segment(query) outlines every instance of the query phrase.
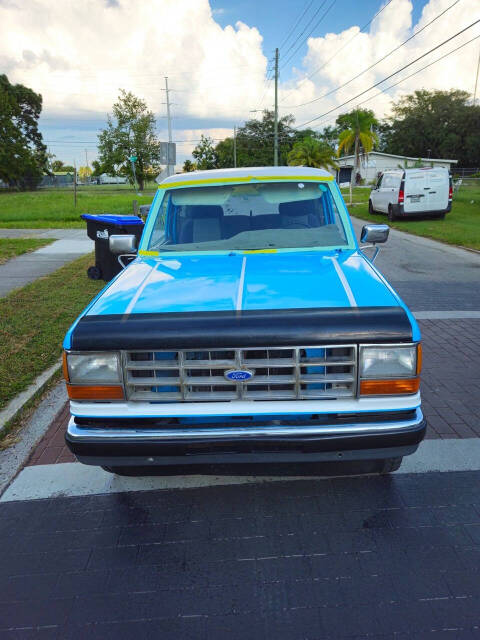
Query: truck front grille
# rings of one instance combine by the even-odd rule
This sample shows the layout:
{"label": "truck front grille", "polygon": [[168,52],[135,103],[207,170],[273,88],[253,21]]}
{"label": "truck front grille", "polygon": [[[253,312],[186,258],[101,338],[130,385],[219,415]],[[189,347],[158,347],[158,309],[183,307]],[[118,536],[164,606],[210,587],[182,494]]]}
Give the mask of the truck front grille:
{"label": "truck front grille", "polygon": [[[131,401],[162,402],[187,402],[243,400],[279,400],[334,399],[354,396],[356,392],[356,372],[357,350],[355,345],[269,348],[165,351],[126,351],[122,353],[127,399]],[[247,381],[231,381],[224,376],[228,370],[248,370],[254,374]]]}

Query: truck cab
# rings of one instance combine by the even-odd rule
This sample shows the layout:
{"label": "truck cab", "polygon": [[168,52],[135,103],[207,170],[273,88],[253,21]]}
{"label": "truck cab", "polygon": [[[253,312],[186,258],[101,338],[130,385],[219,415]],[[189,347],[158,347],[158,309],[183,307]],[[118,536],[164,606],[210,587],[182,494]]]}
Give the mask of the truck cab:
{"label": "truck cab", "polygon": [[[403,456],[413,453],[426,433],[419,391],[421,363],[421,335],[413,315],[358,244],[340,191],[329,172],[301,167],[259,167],[196,172],[169,177],[158,186],[138,249],[137,256],[86,308],[66,334],[64,345],[64,372],[72,412],[65,440],[79,461],[119,473],[143,473],[147,468],[183,466],[196,472],[212,464],[253,463],[367,461],[379,472],[396,470]],[[388,226],[366,225],[361,239],[375,243],[386,240]],[[118,236],[120,246],[134,246],[133,238]]]}

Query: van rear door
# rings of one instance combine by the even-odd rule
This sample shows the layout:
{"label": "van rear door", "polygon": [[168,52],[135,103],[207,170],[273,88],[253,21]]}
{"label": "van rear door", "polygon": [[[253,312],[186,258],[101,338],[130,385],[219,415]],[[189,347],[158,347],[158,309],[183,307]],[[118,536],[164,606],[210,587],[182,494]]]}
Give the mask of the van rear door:
{"label": "van rear door", "polygon": [[443,211],[447,209],[448,203],[449,181],[448,172],[444,169],[433,169],[426,172],[427,176],[427,184],[428,188],[426,201],[426,211]]}
{"label": "van rear door", "polygon": [[429,187],[427,181],[426,171],[419,170],[417,171],[405,171],[405,182],[404,207],[405,213],[411,213],[422,212],[426,210]]}

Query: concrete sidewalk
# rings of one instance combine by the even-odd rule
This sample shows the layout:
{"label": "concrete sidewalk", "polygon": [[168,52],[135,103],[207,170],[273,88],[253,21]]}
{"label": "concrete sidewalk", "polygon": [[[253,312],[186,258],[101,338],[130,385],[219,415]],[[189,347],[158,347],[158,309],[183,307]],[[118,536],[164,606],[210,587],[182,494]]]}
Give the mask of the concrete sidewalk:
{"label": "concrete sidewalk", "polygon": [[36,251],[13,258],[0,267],[0,297],[7,295],[10,291],[24,286],[42,276],[48,275],[67,263],[94,250],[94,242],[87,238],[85,229],[0,229],[0,238],[19,238],[23,237],[56,238],[57,241]]}

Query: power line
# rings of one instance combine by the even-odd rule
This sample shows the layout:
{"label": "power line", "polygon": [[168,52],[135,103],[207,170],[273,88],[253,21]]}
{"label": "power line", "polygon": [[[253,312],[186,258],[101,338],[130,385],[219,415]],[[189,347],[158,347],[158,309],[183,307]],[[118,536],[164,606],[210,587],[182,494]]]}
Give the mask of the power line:
{"label": "power line", "polygon": [[325,4],[327,0],[323,0],[322,4],[319,7],[315,12],[310,20],[305,26],[303,30],[297,37],[287,50],[287,51],[283,52],[285,57],[289,52],[296,44],[308,28],[320,11]]}
{"label": "power line", "polygon": [[262,105],[266,95],[269,88],[269,84],[272,80],[274,76],[271,76],[272,70],[271,65],[273,61],[269,58],[267,66],[266,76],[264,80],[264,89],[260,100],[256,108],[250,111],[254,112],[259,111],[261,106]]}
{"label": "power line", "polygon": [[[314,26],[305,38],[285,61],[281,68],[284,68],[297,52],[304,43],[318,27],[323,20],[329,12],[337,0],[332,0],[331,4],[328,7]],[[326,0],[324,0],[320,8],[324,6]]]}
{"label": "power line", "polygon": [[[300,81],[299,85],[303,84],[307,80],[317,73],[325,67],[346,47],[365,29],[371,24],[376,17],[381,14],[393,0],[388,0],[384,6],[378,11],[374,15],[367,23],[360,28],[360,30],[332,55],[328,60]],[[283,98],[285,99],[294,91],[292,90]]]}
{"label": "power line", "polygon": [[[479,39],[480,35],[471,39],[417,70],[375,94],[358,103],[357,107],[376,98],[414,76],[437,63],[473,42]],[[97,145],[98,143],[94,141],[84,141],[44,140],[43,142],[47,144],[64,144],[72,146],[76,146],[80,145],[83,147],[87,144]],[[347,103],[343,103],[322,115],[294,128],[297,130],[301,127],[305,126],[314,120],[322,118],[335,110],[342,108]],[[178,140],[175,144],[190,144],[200,142],[202,139],[193,139],[189,140]],[[265,133],[264,136],[258,136],[255,140],[269,139],[275,134],[272,133]],[[245,140],[240,133],[237,137],[237,142],[239,149],[243,146],[245,148],[242,144]],[[287,134],[279,134],[279,140],[287,140],[292,138]],[[225,140],[225,138],[210,138],[215,142],[219,142]],[[408,64],[400,70],[389,76],[392,77],[414,62]],[[247,147],[251,149],[262,149],[263,147]],[[478,22],[478,21],[466,28],[461,33]],[[332,120],[334,118],[328,118],[325,122]],[[448,40],[450,40],[460,34],[457,34]],[[373,87],[359,94],[361,95]],[[385,78],[382,82],[389,78]],[[270,141],[266,140],[266,144]],[[437,48],[443,45],[438,45]]]}
{"label": "power line", "polygon": [[296,105],[285,105],[285,108],[299,108],[313,103],[323,99],[336,92],[348,85],[352,82],[357,79],[394,53],[442,16],[461,0],[456,0],[452,4],[417,31],[399,45],[386,54],[384,56],[373,63],[368,67],[364,69],[355,76],[349,80],[319,97],[309,101]]}
{"label": "power line", "polygon": [[313,0],[310,0],[310,2],[307,2],[304,10],[293,26],[288,33],[287,37],[285,37],[279,47],[279,49],[282,49],[286,44],[293,33],[303,18],[306,13],[310,8],[313,3]]}
{"label": "power line", "polygon": [[[466,42],[428,64],[424,66],[386,88],[380,91],[376,94],[356,104],[356,108],[384,94],[392,88],[401,84],[415,75],[428,68],[471,43],[472,42],[479,39],[480,35],[479,35]],[[328,122],[336,118],[338,116],[334,116],[325,120],[324,123]],[[340,106],[336,108],[341,108],[342,104]]]}
{"label": "power line", "polygon": [[368,88],[343,103],[319,116],[316,117],[296,127],[304,126],[321,118],[335,110],[346,105],[371,90],[415,63],[460,35],[480,22],[480,18],[466,27],[431,49],[387,76],[381,80],[375,83]]}

